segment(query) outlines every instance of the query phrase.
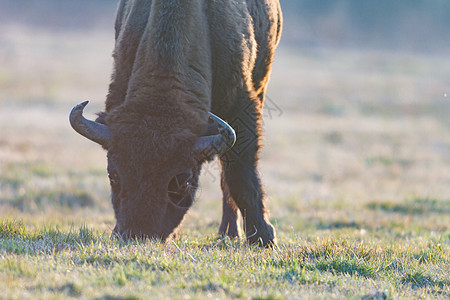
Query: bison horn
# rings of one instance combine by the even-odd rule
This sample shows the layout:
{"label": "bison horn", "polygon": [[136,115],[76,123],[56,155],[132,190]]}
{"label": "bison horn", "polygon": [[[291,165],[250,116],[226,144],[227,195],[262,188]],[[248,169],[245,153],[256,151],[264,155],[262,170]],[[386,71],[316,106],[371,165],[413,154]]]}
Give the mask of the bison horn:
{"label": "bison horn", "polygon": [[220,155],[224,153],[231,148],[234,144],[236,140],[236,135],[234,129],[224,121],[222,119],[211,113],[209,113],[209,118],[210,122],[214,123],[215,127],[219,133],[214,135],[203,136],[198,139],[194,147],[193,152],[194,156],[199,160],[208,160],[212,158],[216,154]]}
{"label": "bison horn", "polygon": [[77,105],[71,110],[69,120],[71,125],[74,130],[83,136],[107,148],[110,142],[111,136],[110,130],[106,125],[96,122],[88,120],[83,116],[83,111],[89,101],[86,101]]}

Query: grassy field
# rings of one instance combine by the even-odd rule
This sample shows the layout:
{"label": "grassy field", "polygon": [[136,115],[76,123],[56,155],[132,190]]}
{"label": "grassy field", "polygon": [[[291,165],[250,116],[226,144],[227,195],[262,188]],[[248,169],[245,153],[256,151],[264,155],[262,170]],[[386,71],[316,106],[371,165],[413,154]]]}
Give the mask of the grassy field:
{"label": "grassy field", "polygon": [[261,172],[268,194],[272,222],[277,228],[279,249],[263,250],[250,247],[241,240],[217,238],[221,207],[217,162],[205,166],[198,199],[186,218],[176,238],[164,244],[152,242],[126,243],[109,240],[114,218],[109,198],[105,152],[71,130],[67,119],[71,106],[84,100],[92,100],[86,115],[91,116],[102,108],[111,69],[112,33],[92,32],[88,34],[33,32],[25,28],[9,27],[0,31],[0,299],[56,299],[79,298],[99,299],[196,298],[243,298],[264,299],[303,298],[326,299],[373,299],[450,298],[450,61],[448,57],[333,49],[297,50],[281,46],[274,69],[265,115],[266,145],[261,158]]}

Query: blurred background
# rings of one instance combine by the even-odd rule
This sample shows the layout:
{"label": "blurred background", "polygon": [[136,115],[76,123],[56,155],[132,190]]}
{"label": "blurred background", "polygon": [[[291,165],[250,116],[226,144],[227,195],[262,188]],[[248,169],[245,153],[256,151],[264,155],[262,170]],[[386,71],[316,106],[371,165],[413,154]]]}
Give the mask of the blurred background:
{"label": "blurred background", "polygon": [[[399,0],[395,1],[383,0],[374,1],[330,0],[281,0],[285,18],[285,24],[283,40],[283,46],[315,48],[313,47],[340,47],[364,49],[374,48],[380,50],[409,51],[425,53],[448,53],[450,46],[448,29],[450,25],[450,3],[445,0]],[[77,1],[63,0],[59,1],[49,0],[1,0],[0,5],[0,18],[2,26],[21,26],[52,31],[82,32],[96,30],[111,31],[116,7],[118,1],[108,0],[81,0]]]}
{"label": "blurred background", "polygon": [[[261,172],[267,191],[273,219],[282,235],[302,230],[327,230],[334,226],[371,229],[391,222],[401,230],[410,219],[407,215],[393,216],[379,213],[387,210],[406,211],[411,207],[424,211],[444,211],[444,219],[431,215],[417,217],[421,228],[448,228],[450,183],[450,0],[379,0],[375,1],[329,0],[281,0],[285,18],[283,38],[276,57],[265,112],[265,143]],[[113,26],[117,0],[0,0],[0,216],[19,216],[43,221],[92,223],[108,232],[114,223],[106,174],[105,151],[71,131],[67,118],[72,106],[84,100],[92,100],[86,113],[91,118],[102,109],[112,68]],[[216,232],[221,211],[217,162],[204,167],[199,199],[185,221],[184,231]]]}

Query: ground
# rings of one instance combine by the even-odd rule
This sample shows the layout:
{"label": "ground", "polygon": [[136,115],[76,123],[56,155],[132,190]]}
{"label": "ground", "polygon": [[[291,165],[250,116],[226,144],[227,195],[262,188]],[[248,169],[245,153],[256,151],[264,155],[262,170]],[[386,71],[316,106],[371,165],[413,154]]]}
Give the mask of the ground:
{"label": "ground", "polygon": [[109,239],[115,220],[109,198],[105,152],[98,146],[76,134],[68,124],[68,113],[73,105],[85,100],[92,100],[86,114],[91,117],[102,109],[111,70],[112,35],[95,31],[88,34],[48,32],[12,27],[0,32],[0,226],[0,299],[51,298],[145,299],[149,297],[196,298],[250,298],[263,299],[296,298],[338,299],[450,298],[449,264],[450,260],[450,60],[444,56],[349,49],[309,49],[281,46],[276,58],[265,111],[265,147],[261,156],[261,173],[267,192],[272,221],[277,231],[279,247],[272,250],[262,250],[248,246],[241,240],[217,238],[221,207],[217,162],[205,166],[198,198],[175,238],[164,245],[156,242],[122,243]]}

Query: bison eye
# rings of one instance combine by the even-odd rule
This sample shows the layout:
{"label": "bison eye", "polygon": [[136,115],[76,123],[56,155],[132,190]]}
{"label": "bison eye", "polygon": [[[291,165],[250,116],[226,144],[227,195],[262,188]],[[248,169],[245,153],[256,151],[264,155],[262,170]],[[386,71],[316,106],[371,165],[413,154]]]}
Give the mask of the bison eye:
{"label": "bison eye", "polygon": [[192,174],[190,173],[182,173],[172,178],[172,179],[169,184],[169,192],[183,192],[186,188],[186,187],[190,185],[190,181],[192,178]]}
{"label": "bison eye", "polygon": [[169,184],[168,189],[168,194],[171,199],[175,204],[180,205],[183,200],[188,193],[194,188],[193,183],[193,175],[191,171],[188,172],[184,173],[183,173],[173,177]]}

